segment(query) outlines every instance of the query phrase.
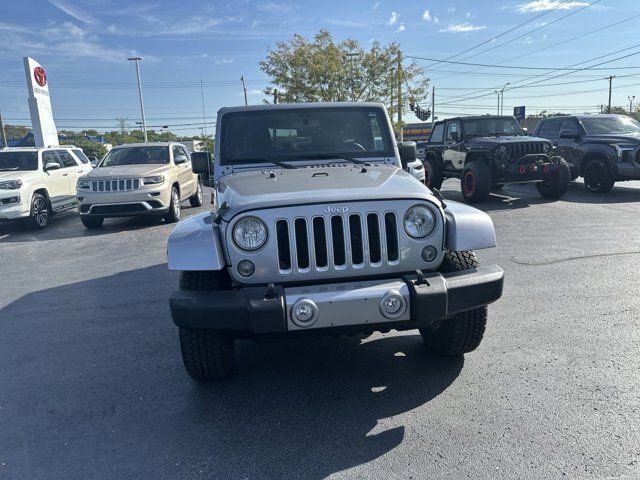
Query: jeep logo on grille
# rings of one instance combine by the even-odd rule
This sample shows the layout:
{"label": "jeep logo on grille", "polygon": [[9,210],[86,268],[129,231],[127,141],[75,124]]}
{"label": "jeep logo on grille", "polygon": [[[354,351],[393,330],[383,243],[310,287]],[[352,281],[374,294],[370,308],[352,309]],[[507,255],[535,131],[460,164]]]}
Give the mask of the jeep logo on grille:
{"label": "jeep logo on grille", "polygon": [[324,210],[325,215],[326,214],[343,214],[348,212],[348,207],[335,207],[327,206]]}

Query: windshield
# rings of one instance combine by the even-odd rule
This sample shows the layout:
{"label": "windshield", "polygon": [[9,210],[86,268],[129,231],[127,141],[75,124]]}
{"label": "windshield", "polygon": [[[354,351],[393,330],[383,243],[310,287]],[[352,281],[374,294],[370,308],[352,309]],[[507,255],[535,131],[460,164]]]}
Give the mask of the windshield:
{"label": "windshield", "polygon": [[229,113],[224,116],[221,144],[221,164],[260,163],[266,158],[272,160],[303,161],[312,158],[337,158],[344,154],[350,157],[373,157],[394,156],[386,115],[381,108],[352,108],[316,108],[309,108],[236,112]]}
{"label": "windshield", "polygon": [[165,164],[169,163],[169,150],[167,146],[145,146],[143,147],[125,147],[112,149],[104,158],[98,167],[154,164]]}
{"label": "windshield", "polygon": [[476,118],[467,120],[463,120],[463,131],[466,138],[477,136],[516,135],[523,135],[522,129],[515,118],[511,117],[490,117],[486,118]]}
{"label": "windshield", "polygon": [[0,171],[34,171],[38,169],[37,152],[0,151]]}
{"label": "windshield", "polygon": [[587,133],[591,135],[620,133],[623,134],[640,134],[640,124],[636,121],[629,117],[623,116],[618,116],[614,117],[581,117],[580,119]]}

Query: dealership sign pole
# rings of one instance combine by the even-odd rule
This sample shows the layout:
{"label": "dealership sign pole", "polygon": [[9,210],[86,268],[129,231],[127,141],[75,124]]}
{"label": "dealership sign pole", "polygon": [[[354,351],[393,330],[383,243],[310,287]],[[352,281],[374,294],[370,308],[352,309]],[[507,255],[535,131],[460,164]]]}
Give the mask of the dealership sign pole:
{"label": "dealership sign pole", "polygon": [[46,73],[43,67],[36,61],[29,57],[23,57],[29,97],[28,101],[35,144],[36,147],[45,147],[59,144],[57,132],[53,117]]}

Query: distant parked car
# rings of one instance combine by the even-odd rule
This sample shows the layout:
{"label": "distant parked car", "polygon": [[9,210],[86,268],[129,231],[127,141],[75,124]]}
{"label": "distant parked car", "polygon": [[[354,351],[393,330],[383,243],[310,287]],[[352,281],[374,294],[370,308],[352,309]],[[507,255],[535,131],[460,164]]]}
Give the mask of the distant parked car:
{"label": "distant parked car", "polygon": [[101,227],[105,218],[148,215],[162,217],[168,222],[177,222],[181,216],[181,202],[188,199],[192,206],[201,206],[203,202],[202,187],[197,175],[193,172],[191,160],[183,144],[170,142],[159,142],[155,143],[127,144],[115,147],[102,159],[96,167],[78,180],[77,191],[81,221],[88,229]]}
{"label": "distant parked car", "polygon": [[477,116],[452,118],[435,123],[427,146],[424,163],[427,187],[439,189],[445,178],[460,178],[462,194],[466,202],[480,202],[487,198],[492,190],[500,189],[505,183],[535,183],[540,195],[549,198],[559,198],[568,190],[570,172],[567,163],[553,151],[552,143],[548,140],[525,135],[514,116]]}
{"label": "distant parked car", "polygon": [[16,148],[8,148],[0,150],[0,220],[25,219],[34,227],[39,229],[47,227],[51,215],[74,208],[77,204],[75,193],[77,177],[91,170],[90,163],[83,161],[79,154],[83,155],[82,150],[74,147],[59,146],[47,148],[28,147]]}
{"label": "distant parked car", "polygon": [[572,181],[582,175],[587,192],[606,193],[612,189],[616,181],[635,180],[640,179],[640,123],[630,117],[622,115],[611,115],[594,114],[586,115],[554,117],[541,120],[535,130],[535,135],[552,141],[561,155],[566,159],[570,167]]}

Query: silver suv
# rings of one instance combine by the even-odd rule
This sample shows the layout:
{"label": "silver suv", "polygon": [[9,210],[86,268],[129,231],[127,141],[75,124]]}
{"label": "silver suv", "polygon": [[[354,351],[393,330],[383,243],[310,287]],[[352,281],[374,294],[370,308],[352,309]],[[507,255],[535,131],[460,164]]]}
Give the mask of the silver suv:
{"label": "silver suv", "polygon": [[[202,382],[228,377],[233,369],[234,339],[419,329],[428,350],[453,356],[474,350],[483,338],[487,317],[487,305],[502,296],[503,272],[498,266],[479,267],[473,249],[495,247],[495,231],[487,214],[457,202],[444,201],[402,169],[416,159],[415,142],[395,143],[385,106],[374,103],[322,103],[318,104],[289,104],[223,108],[218,113],[214,168],[216,203],[212,212],[195,215],[178,223],[168,240],[168,268],[181,272],[179,290],[169,298],[173,319],[179,330],[182,356],[188,375]],[[193,168],[204,173],[209,167],[206,160]]]}
{"label": "silver suv", "polygon": [[95,169],[78,179],[77,188],[78,206],[82,222],[88,229],[101,227],[105,218],[148,215],[163,218],[168,222],[177,222],[181,216],[181,202],[188,199],[193,207],[201,206],[203,200],[202,187],[198,175],[193,172],[190,156],[183,144],[170,142],[158,142],[154,143],[128,144],[115,147],[101,160]]}

